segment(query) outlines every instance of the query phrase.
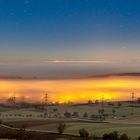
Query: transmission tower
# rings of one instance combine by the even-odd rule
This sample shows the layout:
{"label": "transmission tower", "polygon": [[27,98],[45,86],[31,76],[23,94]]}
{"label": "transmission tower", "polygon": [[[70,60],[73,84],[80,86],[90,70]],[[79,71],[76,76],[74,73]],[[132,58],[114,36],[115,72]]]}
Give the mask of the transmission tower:
{"label": "transmission tower", "polygon": [[11,98],[13,102],[13,104],[16,104],[16,92],[14,90],[13,95]]}
{"label": "transmission tower", "polygon": [[134,103],[135,93],[133,91],[131,98],[131,115],[134,115]]}
{"label": "transmission tower", "polygon": [[104,95],[102,95],[101,105],[101,109],[104,110]]}
{"label": "transmission tower", "polygon": [[48,112],[48,93],[46,91],[44,98],[46,111],[46,115]]}

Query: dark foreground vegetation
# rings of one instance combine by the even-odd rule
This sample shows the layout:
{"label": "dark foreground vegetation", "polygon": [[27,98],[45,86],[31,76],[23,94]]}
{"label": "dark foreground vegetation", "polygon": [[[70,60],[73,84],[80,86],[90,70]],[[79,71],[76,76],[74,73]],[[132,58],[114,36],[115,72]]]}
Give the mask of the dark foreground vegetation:
{"label": "dark foreground vegetation", "polygon": [[[132,140],[126,134],[118,135],[120,134],[116,131],[106,134],[103,135],[102,138],[100,138],[96,136],[89,136],[89,134],[87,130],[83,129],[83,128],[79,130],[79,136],[67,135],[68,134],[57,133],[38,132],[36,131],[26,131],[24,128],[16,129],[8,127],[4,126],[6,125],[1,125],[0,128],[0,139],[7,139],[24,140]],[[136,140],[140,140],[140,136],[139,138],[134,139]]]}
{"label": "dark foreground vegetation", "polygon": [[66,135],[63,134],[63,135],[55,133],[38,132],[32,131],[27,131],[23,129],[15,130],[17,129],[12,129],[1,126],[0,127],[0,139],[9,139],[24,140],[58,140],[62,138],[65,138],[67,140],[83,140],[79,138],[81,137],[76,136]]}

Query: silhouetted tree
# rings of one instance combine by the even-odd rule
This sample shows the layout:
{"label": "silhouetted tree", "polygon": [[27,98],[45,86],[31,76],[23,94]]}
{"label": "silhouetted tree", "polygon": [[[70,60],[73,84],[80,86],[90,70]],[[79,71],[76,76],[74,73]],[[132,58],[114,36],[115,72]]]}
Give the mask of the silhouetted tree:
{"label": "silhouetted tree", "polygon": [[88,131],[83,128],[79,130],[79,133],[81,137],[88,137],[89,135]]}
{"label": "silhouetted tree", "polygon": [[72,116],[75,117],[79,117],[79,113],[77,112],[73,112]]}
{"label": "silhouetted tree", "polygon": [[71,113],[67,112],[65,112],[64,115],[66,118],[70,118],[71,117]]}
{"label": "silhouetted tree", "polygon": [[104,109],[99,109],[98,112],[101,116],[102,115],[104,114]]}
{"label": "silhouetted tree", "polygon": [[99,104],[99,100],[95,100],[95,104],[98,105]]}
{"label": "silhouetted tree", "polygon": [[59,110],[57,108],[53,108],[53,112],[57,112]]}
{"label": "silhouetted tree", "polygon": [[96,119],[96,115],[93,114],[89,117],[92,119]]}
{"label": "silhouetted tree", "polygon": [[57,130],[59,134],[63,134],[63,133],[66,128],[66,124],[64,123],[59,123],[57,129]]}
{"label": "silhouetted tree", "polygon": [[118,104],[119,109],[122,105],[119,101]]}
{"label": "silhouetted tree", "polygon": [[2,124],[2,120],[0,118],[0,124]]}
{"label": "silhouetted tree", "polygon": [[88,116],[87,112],[86,111],[83,115],[84,118],[87,118]]}
{"label": "silhouetted tree", "polygon": [[119,139],[120,140],[130,140],[126,134],[122,134]]}
{"label": "silhouetted tree", "polygon": [[8,104],[13,105],[17,104],[16,103],[16,97],[12,96],[7,99]]}
{"label": "silhouetted tree", "polygon": [[102,139],[105,140],[119,140],[119,135],[117,131],[113,131],[115,132],[112,132],[108,134],[106,133],[104,134]]}
{"label": "silhouetted tree", "polygon": [[100,120],[103,121],[101,120],[105,120],[104,109],[99,109],[98,112],[100,116]]}
{"label": "silhouetted tree", "polygon": [[92,104],[93,103],[92,100],[88,100],[87,104]]}
{"label": "silhouetted tree", "polygon": [[112,109],[113,118],[115,116],[116,110],[114,109]]}
{"label": "silhouetted tree", "polygon": [[140,96],[138,99],[137,97],[137,102],[140,103]]}
{"label": "silhouetted tree", "polygon": [[108,106],[114,106],[114,103],[108,102]]}

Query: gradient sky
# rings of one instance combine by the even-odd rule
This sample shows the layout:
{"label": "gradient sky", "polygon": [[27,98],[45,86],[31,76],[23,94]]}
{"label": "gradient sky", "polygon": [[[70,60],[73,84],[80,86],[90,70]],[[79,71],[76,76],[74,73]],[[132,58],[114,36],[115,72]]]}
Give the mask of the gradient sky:
{"label": "gradient sky", "polygon": [[[105,69],[104,72],[117,72],[124,71],[137,72],[140,68],[140,58],[139,54],[140,50],[140,7],[140,0],[65,0],[0,0],[0,76],[26,76],[30,75],[34,76],[39,75],[37,76],[53,75],[54,77],[58,75],[71,75],[76,75],[76,73],[87,73],[101,71],[101,67]],[[131,64],[136,64],[132,66]]]}
{"label": "gradient sky", "polygon": [[48,76],[53,75],[53,79],[59,75],[70,75],[67,77],[75,76],[80,73],[88,75],[99,72],[101,73],[110,71],[111,72],[137,72],[140,68],[139,64],[140,60],[139,51],[140,53],[140,7],[140,0],[66,0],[0,0],[0,76],[39,76]]}
{"label": "gradient sky", "polygon": [[69,0],[10,0],[0,0],[0,53],[1,63],[4,62],[31,61],[43,62],[49,60],[84,60],[107,61],[139,61],[140,41],[140,1],[138,0]]}
{"label": "gradient sky", "polygon": [[[133,90],[140,92],[139,85],[140,78],[129,76],[131,77],[117,77],[114,79],[86,79],[94,75],[122,73],[140,73],[140,54],[139,56],[140,48],[140,0],[0,0],[0,70],[1,94],[4,98],[14,93],[11,90],[16,90],[18,95],[32,95],[36,96],[36,99],[41,98],[46,87],[51,94],[51,99],[55,95],[56,100],[64,101],[73,100],[78,101],[80,93],[75,97],[69,95],[82,92],[83,96],[86,94],[85,100],[98,93],[100,97],[103,93],[107,98],[111,99],[115,96],[119,99],[129,98],[129,93]],[[23,77],[24,81],[15,81],[5,80],[6,77]],[[35,77],[39,80],[29,81],[26,79]],[[57,90],[60,84],[62,91]],[[43,77],[46,81],[40,81]],[[84,78],[80,80],[76,78]],[[91,85],[95,82],[95,86]],[[102,84],[101,88],[98,84]],[[62,95],[64,99],[60,99]]]}

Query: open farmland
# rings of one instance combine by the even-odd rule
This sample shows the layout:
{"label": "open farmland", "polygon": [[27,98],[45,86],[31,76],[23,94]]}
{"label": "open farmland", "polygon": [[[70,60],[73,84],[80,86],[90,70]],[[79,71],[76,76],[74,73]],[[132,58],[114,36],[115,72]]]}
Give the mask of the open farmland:
{"label": "open farmland", "polygon": [[[60,122],[66,124],[66,128],[64,132],[64,134],[80,135],[79,134],[79,129],[83,128],[87,130],[88,130],[89,134],[92,135],[102,136],[104,133],[108,133],[114,131],[118,131],[120,134],[125,133],[130,137],[138,137],[140,132],[140,110],[139,106],[134,108],[134,113],[135,114],[131,115],[131,107],[129,107],[129,104],[124,102],[121,107],[117,107],[117,105],[112,106],[108,106],[106,102],[104,108],[107,115],[106,119],[101,121],[101,120],[90,117],[93,115],[99,115],[98,111],[101,107],[101,104],[95,105],[97,104],[66,105],[48,106],[47,110],[48,112],[48,116],[44,116],[45,109],[44,111],[35,110],[34,108],[22,109],[12,109],[10,110],[6,108],[6,110],[1,111],[1,113],[0,117],[2,121],[5,125],[11,126],[15,128],[21,128],[23,125],[26,126],[26,130],[31,131],[31,130],[39,132],[52,132],[57,133],[57,127]],[[73,115],[73,112],[77,112],[77,116],[66,117],[63,113],[68,112]],[[87,116],[86,118],[82,116],[85,112],[86,109]],[[112,114],[112,109],[115,109],[115,115]]]}

